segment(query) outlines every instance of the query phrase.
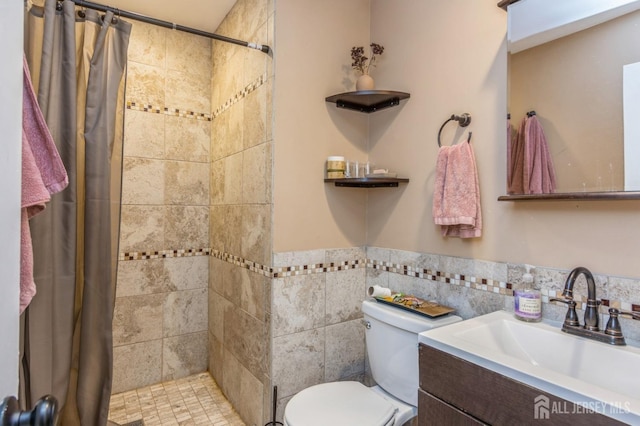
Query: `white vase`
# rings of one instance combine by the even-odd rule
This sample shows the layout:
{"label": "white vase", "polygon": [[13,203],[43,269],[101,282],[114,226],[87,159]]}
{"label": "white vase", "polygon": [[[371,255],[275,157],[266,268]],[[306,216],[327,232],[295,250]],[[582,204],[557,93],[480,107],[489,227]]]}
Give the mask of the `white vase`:
{"label": "white vase", "polygon": [[375,84],[374,85],[374,80],[371,76],[367,74],[362,74],[356,81],[356,90],[359,91],[370,90],[374,90]]}

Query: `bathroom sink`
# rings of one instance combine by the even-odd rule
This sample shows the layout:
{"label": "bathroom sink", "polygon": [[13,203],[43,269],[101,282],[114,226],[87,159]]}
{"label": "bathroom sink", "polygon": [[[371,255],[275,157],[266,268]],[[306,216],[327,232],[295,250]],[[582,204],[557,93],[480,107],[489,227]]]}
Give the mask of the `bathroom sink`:
{"label": "bathroom sink", "polygon": [[637,373],[640,369],[640,348],[632,346],[614,346],[561,332],[561,324],[549,321],[534,323],[523,322],[514,318],[513,314],[505,311],[499,311],[421,333],[419,337],[420,342],[501,374],[621,421],[632,424],[640,424],[640,383],[637,379]]}

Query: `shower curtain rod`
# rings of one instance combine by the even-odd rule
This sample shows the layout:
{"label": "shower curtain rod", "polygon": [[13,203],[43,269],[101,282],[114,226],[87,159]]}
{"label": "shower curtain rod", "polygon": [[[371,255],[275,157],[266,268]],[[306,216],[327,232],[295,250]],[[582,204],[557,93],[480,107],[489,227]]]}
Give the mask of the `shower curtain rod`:
{"label": "shower curtain rod", "polygon": [[271,55],[272,51],[268,45],[263,45],[244,41],[184,26],[139,14],[83,0],[71,0],[75,5],[103,12],[111,11],[118,16],[171,29],[177,30],[225,42],[231,43],[243,46],[262,51],[264,53]]}

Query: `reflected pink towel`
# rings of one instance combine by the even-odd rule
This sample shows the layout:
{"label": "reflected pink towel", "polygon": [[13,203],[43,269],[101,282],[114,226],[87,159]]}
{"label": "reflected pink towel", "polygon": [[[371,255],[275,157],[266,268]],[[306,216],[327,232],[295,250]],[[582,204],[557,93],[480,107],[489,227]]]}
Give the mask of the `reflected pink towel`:
{"label": "reflected pink towel", "polygon": [[23,64],[24,73],[23,94],[22,177],[21,224],[21,255],[20,314],[27,307],[36,292],[36,288],[33,276],[33,255],[31,238],[28,220],[45,208],[45,204],[50,200],[50,195],[63,190],[68,184],[68,177],[38,104],[33,88],[27,63],[25,58]]}
{"label": "reflected pink towel", "polygon": [[524,160],[524,193],[528,194],[555,193],[556,185],[556,180],[554,168],[547,141],[541,124],[536,115],[527,118],[524,128],[525,141]]}
{"label": "reflected pink towel", "polygon": [[437,159],[435,185],[432,213],[436,224],[441,226],[442,235],[447,236],[464,238],[481,237],[482,225],[479,185],[474,153],[470,143],[463,142],[453,146],[444,146],[440,148]]}

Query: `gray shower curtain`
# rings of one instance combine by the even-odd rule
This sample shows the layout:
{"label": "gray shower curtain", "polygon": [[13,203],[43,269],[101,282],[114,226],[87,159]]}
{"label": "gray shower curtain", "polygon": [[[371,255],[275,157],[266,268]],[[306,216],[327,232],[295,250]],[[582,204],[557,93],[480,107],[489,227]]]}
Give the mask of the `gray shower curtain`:
{"label": "gray shower curtain", "polygon": [[21,387],[22,406],[28,408],[46,393],[55,396],[62,406],[60,425],[100,426],[106,424],[112,380],[112,323],[114,303],[121,180],[123,105],[126,56],[131,25],[108,13],[103,16],[94,11],[77,9],[72,1],[46,0],[44,8],[33,6],[26,17],[25,48],[39,103],[69,175],[69,188],[54,197],[43,213],[31,221],[34,255],[34,277],[38,292],[24,314]]}

